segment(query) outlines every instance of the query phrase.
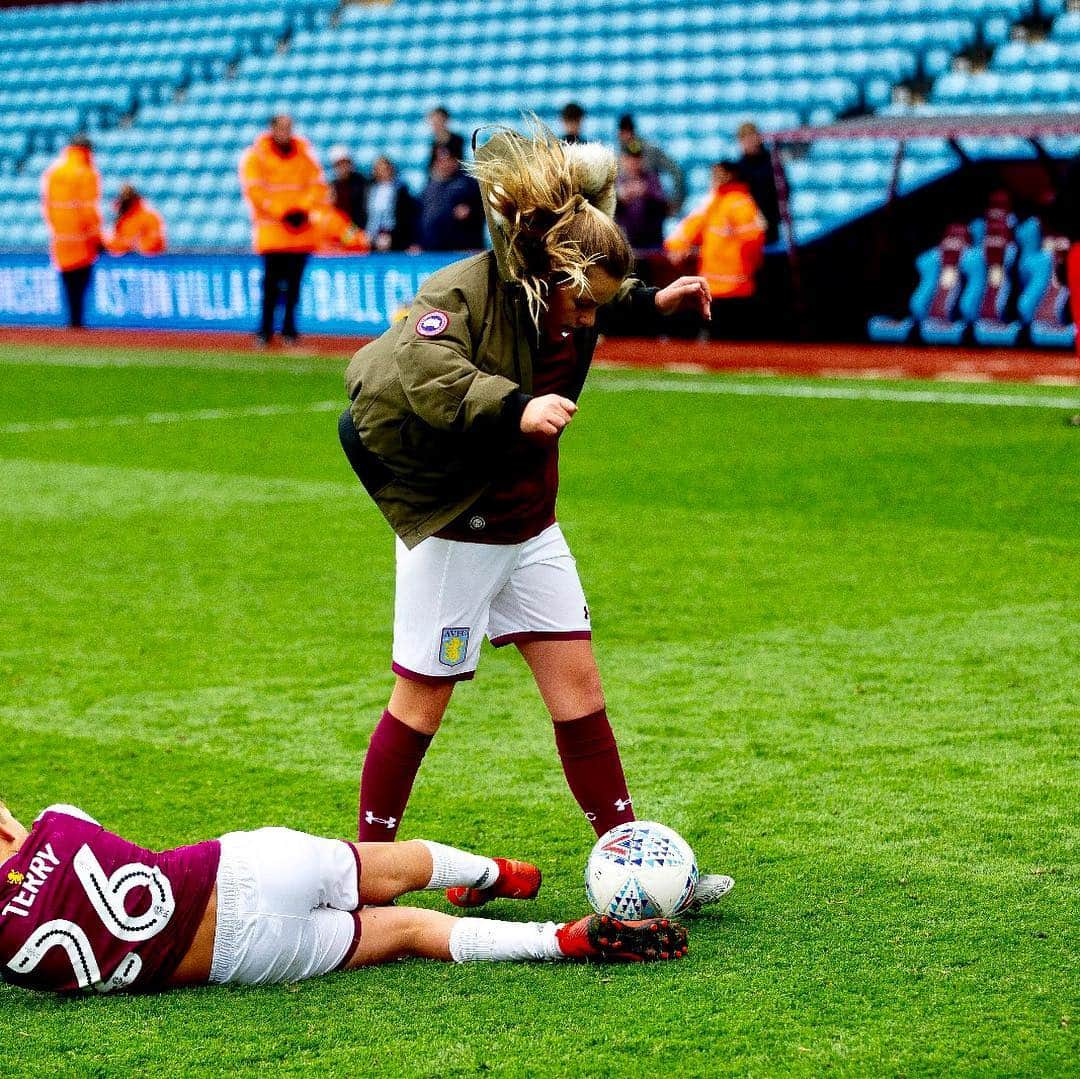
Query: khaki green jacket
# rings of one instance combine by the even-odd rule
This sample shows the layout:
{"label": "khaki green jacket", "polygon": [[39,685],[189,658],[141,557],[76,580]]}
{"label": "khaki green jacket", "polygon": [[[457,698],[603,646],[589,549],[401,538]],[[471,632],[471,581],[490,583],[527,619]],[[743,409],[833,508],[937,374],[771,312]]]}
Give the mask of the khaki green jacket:
{"label": "khaki green jacket", "polygon": [[[522,291],[506,268],[507,236],[482,187],[487,222],[494,250],[457,262],[432,275],[423,284],[407,317],[353,355],[345,376],[354,430],[339,428],[349,461],[394,531],[410,548],[442,529],[478,499],[492,484],[505,451],[520,437],[520,416],[532,393],[534,358],[539,345]],[[612,307],[623,308],[623,318],[649,332],[656,320],[654,290],[637,288]],[[568,396],[578,399],[605,319],[598,317],[597,326],[574,334],[578,360],[576,376]],[[503,130],[475,149],[477,160],[500,155],[517,136]]]}
{"label": "khaki green jacket", "polygon": [[[503,452],[521,436],[520,416],[532,393],[534,356],[539,343],[519,286],[502,280],[494,253],[488,252],[456,262],[426,279],[407,317],[355,353],[345,373],[351,416],[360,441],[349,459],[374,501],[398,536],[411,548],[443,528],[476,501],[493,482]],[[568,396],[578,399],[598,338],[599,326],[575,332],[578,359],[577,377]],[[623,301],[639,319],[655,316],[654,291],[637,287]]]}

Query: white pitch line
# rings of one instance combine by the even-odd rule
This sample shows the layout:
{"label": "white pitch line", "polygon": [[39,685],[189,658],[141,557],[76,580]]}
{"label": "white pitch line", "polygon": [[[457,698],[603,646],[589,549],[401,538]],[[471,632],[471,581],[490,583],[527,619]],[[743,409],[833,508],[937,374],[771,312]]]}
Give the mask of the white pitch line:
{"label": "white pitch line", "polygon": [[316,402],[305,405],[263,405],[233,408],[220,408],[167,412],[155,412],[136,415],[93,416],[0,424],[0,434],[26,434],[38,432],[179,423],[193,421],[209,421],[261,417],[269,417],[342,411],[347,403],[341,400]]}
{"label": "white pitch line", "polygon": [[0,345],[0,366],[34,366],[97,369],[120,368],[162,368],[204,370],[261,374],[281,374],[306,375],[329,373],[336,374],[343,370],[348,357],[343,354],[340,359],[328,357],[321,360],[315,356],[307,362],[301,357],[285,357],[278,353],[270,356],[210,355],[191,356],[181,352],[172,353],[165,351],[157,354],[115,353],[105,351],[97,353],[62,353],[51,355],[37,355],[33,353],[4,353]]}
{"label": "white pitch line", "polygon": [[[598,378],[589,386],[592,392],[626,392],[630,391],[808,399],[961,405],[992,407],[1048,408],[1080,411],[1080,398],[1044,395],[893,389],[871,386],[844,387],[786,383],[634,379],[614,380]],[[215,408],[109,416],[91,416],[0,424],[0,435],[30,434],[39,432],[184,423],[336,412],[343,410],[348,402],[340,399],[314,402],[304,405],[257,405],[233,408]]]}
{"label": "white pitch line", "polygon": [[1080,411],[1080,398],[1045,395],[974,392],[954,392],[908,389],[890,389],[873,386],[841,387],[821,385],[762,382],[699,381],[630,379],[620,380],[597,380],[588,385],[591,391],[634,391],[833,400],[868,401],[1001,407],[1048,408]]}

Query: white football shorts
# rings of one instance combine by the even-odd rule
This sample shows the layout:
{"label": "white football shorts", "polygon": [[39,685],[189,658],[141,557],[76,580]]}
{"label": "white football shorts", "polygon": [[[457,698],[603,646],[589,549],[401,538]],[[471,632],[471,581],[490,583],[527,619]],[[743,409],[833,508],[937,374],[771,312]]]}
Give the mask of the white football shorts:
{"label": "white football shorts", "polygon": [[575,563],[559,525],[554,524],[522,544],[500,545],[462,542],[430,537],[411,550],[397,540],[393,670],[400,676],[420,682],[458,681],[474,677],[482,641],[486,635],[495,647],[537,639],[571,640],[591,638],[589,611]]}
{"label": "white football shorts", "polygon": [[344,841],[325,839],[284,828],[265,828],[253,832],[231,832],[221,838],[221,855],[217,877],[217,916],[214,952],[209,980],[211,984],[268,984],[297,982],[339,969],[353,953],[360,938],[359,901],[360,862],[353,846]]}

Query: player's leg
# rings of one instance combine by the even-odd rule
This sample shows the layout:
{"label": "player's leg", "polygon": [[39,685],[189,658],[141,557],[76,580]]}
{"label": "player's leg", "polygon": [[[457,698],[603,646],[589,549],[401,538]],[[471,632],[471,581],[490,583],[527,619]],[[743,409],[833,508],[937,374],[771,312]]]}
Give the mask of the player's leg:
{"label": "player's leg", "polygon": [[428,747],[441,722],[457,682],[474,678],[491,600],[512,564],[515,550],[485,545],[457,543],[432,537],[410,550],[398,539],[396,547],[395,616],[392,666],[397,677],[391,699],[372,735],[361,776],[358,837],[363,843],[394,840],[412,787]]}
{"label": "player's leg", "polygon": [[530,668],[544,703],[555,724],[565,724],[582,716],[604,711],[606,706],[598,666],[596,662],[591,640],[564,640],[539,638],[520,642],[517,647]]}
{"label": "player's leg", "polygon": [[490,636],[495,646],[515,643],[532,671],[542,697],[554,722],[556,743],[569,787],[598,835],[618,824],[635,819],[616,742],[607,715],[599,673],[592,648],[589,612],[575,563],[559,527],[555,524],[525,545],[509,582],[491,604]]}
{"label": "player's leg", "polygon": [[452,902],[462,907],[475,907],[497,898],[530,899],[537,896],[543,877],[537,867],[527,862],[501,858],[490,858],[427,840],[413,840],[394,844],[379,843],[359,843],[354,845],[362,868],[360,876],[360,901],[365,904],[385,904],[411,891],[447,889]]}
{"label": "player's leg", "polygon": [[[577,958],[666,958],[685,950],[685,931],[667,922],[622,924],[596,915],[564,926],[547,923],[507,923],[476,919],[457,920],[437,912],[407,908],[366,907],[360,910],[361,858],[386,859],[398,844],[355,845],[279,828],[223,835],[217,881],[216,933],[208,981],[212,984],[270,984],[295,982],[345,968],[412,956],[456,961]],[[409,886],[428,874],[433,878],[443,852],[458,862],[477,857],[435,844],[414,844],[406,844],[396,869],[389,862],[379,871],[388,879],[399,872],[398,887]]]}
{"label": "player's leg", "polygon": [[388,705],[372,734],[362,770],[358,814],[358,839],[367,843],[391,841],[395,838],[419,768],[452,696],[454,682],[424,683],[398,675]]}
{"label": "player's leg", "polygon": [[537,639],[519,643],[518,648],[533,673],[537,686],[553,720],[556,745],[569,787],[598,836],[615,826],[635,819],[618,748],[605,706],[591,641]]}
{"label": "player's leg", "polygon": [[664,918],[640,922],[622,922],[607,916],[593,915],[571,923],[507,922],[476,918],[457,918],[437,912],[406,907],[366,908],[361,915],[361,936],[353,952],[340,969],[353,969],[409,957],[459,962],[588,959],[603,961],[637,961],[681,958],[687,951],[687,934],[683,927]]}

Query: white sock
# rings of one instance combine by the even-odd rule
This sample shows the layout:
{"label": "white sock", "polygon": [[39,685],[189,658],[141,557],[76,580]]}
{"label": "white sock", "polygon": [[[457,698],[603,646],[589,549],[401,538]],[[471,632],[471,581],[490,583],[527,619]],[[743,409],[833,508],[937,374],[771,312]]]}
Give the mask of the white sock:
{"label": "white sock", "polygon": [[433,864],[432,875],[424,890],[441,890],[448,887],[459,886],[484,888],[494,884],[499,875],[498,865],[491,859],[426,840],[419,840],[430,852]]}
{"label": "white sock", "polygon": [[552,922],[507,922],[476,918],[462,918],[457,921],[451,931],[449,941],[450,954],[455,962],[513,960],[549,960],[565,958],[556,940],[557,924]]}

